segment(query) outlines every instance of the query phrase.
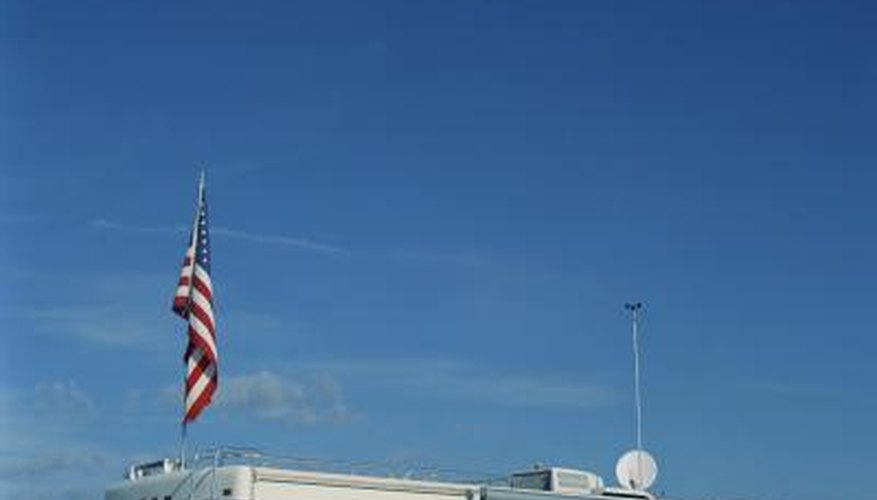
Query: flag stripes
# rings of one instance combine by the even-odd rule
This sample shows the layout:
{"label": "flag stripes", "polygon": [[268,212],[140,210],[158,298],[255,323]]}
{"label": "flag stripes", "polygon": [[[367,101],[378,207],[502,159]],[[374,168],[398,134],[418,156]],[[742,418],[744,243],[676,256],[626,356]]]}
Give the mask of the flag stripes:
{"label": "flag stripes", "polygon": [[184,318],[190,294],[191,283],[191,279],[193,268],[192,264],[194,253],[194,249],[191,245],[187,250],[184,259],[179,280],[178,281],[177,289],[172,310]]}
{"label": "flag stripes", "polygon": [[183,424],[194,421],[211,401],[218,385],[218,352],[216,342],[216,331],[213,307],[213,292],[210,274],[210,262],[212,258],[209,251],[207,209],[202,176],[199,186],[198,207],[190,244],[186,252],[172,308],[175,312],[188,322],[187,332],[188,342],[184,357],[186,371]]}

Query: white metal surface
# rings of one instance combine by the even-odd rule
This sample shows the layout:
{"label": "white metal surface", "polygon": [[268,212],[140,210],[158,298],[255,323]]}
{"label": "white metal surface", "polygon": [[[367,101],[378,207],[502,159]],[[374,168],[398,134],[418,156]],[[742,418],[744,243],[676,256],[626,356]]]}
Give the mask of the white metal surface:
{"label": "white metal surface", "polygon": [[293,500],[478,500],[478,487],[474,485],[457,484],[302,471],[275,468],[235,465],[231,466],[206,467],[195,470],[177,470],[130,478],[107,489],[105,500]]}
{"label": "white metal surface", "polygon": [[254,499],[291,500],[473,500],[477,491],[476,486],[385,478],[292,471],[283,469],[255,468]]}
{"label": "white metal surface", "polygon": [[652,455],[643,450],[631,450],[623,455],[619,460],[616,466],[616,476],[620,484],[625,487],[637,490],[644,490],[650,487],[654,482],[657,476],[658,471],[656,462]]}
{"label": "white metal surface", "polygon": [[589,493],[596,493],[601,491],[604,485],[602,479],[596,474],[592,472],[574,469],[555,467],[551,467],[515,473],[511,477],[511,484],[512,488],[547,491],[572,494]]}
{"label": "white metal surface", "polygon": [[[112,486],[106,491],[105,500],[207,500],[212,499],[235,500],[251,500],[251,467],[243,466],[227,466],[215,468],[203,468],[195,470],[176,470],[160,474],[154,474],[126,480]],[[222,495],[226,491],[231,492],[227,495]]]}
{"label": "white metal surface", "polygon": [[[132,467],[133,472],[145,467],[148,473],[129,473],[127,479],[109,488],[104,500],[611,500],[623,497],[634,499],[653,499],[648,493],[624,488],[604,488],[601,479],[592,473],[570,469],[550,468],[544,471],[550,473],[554,484],[551,491],[522,488],[495,487],[482,484],[404,479],[330,472],[319,472],[289,468],[248,465],[208,465],[193,469],[180,469],[174,461],[168,461],[172,466],[166,466],[164,461]],[[566,488],[563,475],[573,474],[567,478]]]}

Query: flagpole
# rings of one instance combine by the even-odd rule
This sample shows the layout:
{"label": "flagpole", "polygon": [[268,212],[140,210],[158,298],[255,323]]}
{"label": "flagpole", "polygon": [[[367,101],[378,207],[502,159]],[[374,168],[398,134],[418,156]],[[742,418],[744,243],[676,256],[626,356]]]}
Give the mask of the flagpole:
{"label": "flagpole", "polygon": [[181,433],[180,456],[179,462],[180,464],[180,470],[184,470],[186,467],[186,452],[187,430],[187,423],[184,416],[184,418],[181,424]]}
{"label": "flagpole", "polygon": [[[197,201],[196,210],[193,225],[192,235],[190,243],[192,249],[194,249],[198,240],[197,230],[198,228],[198,223],[203,204],[203,194],[205,183],[205,173],[203,169],[200,174],[198,186]],[[194,259],[193,261],[193,267],[194,265]]]}
{"label": "flagpole", "polygon": [[[196,258],[195,251],[198,239],[198,224],[203,206],[203,196],[205,181],[205,172],[202,170],[199,177],[195,216],[191,233],[190,246],[193,252],[191,265],[194,273],[195,261]],[[187,402],[187,392],[186,388],[187,384],[187,367],[184,367],[183,378],[183,395],[182,400],[183,418],[181,424],[180,463],[180,468],[184,469],[186,465],[187,433],[188,422],[186,418]],[[188,284],[191,288],[193,280],[191,278]],[[188,359],[183,360],[188,362]]]}

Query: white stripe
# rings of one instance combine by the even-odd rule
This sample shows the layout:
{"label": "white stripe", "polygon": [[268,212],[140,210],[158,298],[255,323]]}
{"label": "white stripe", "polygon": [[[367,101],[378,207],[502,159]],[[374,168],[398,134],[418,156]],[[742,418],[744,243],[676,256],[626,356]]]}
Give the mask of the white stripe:
{"label": "white stripe", "polygon": [[197,265],[194,272],[197,279],[201,280],[208,290],[210,290],[212,295],[212,282],[209,275],[206,270],[205,270],[199,265]]}
{"label": "white stripe", "polygon": [[192,330],[198,337],[204,340],[208,347],[213,359],[218,361],[218,355],[215,343],[210,332],[204,324],[193,314],[189,314],[189,324]]}
{"label": "white stripe", "polygon": [[[195,347],[187,360],[187,381],[195,371],[198,366],[199,362],[204,358],[204,351],[199,347]],[[198,382],[192,388],[186,395],[187,399],[193,391],[194,392],[197,386]],[[203,379],[203,374],[198,377]]]}
{"label": "white stripe", "polygon": [[180,297],[185,298],[189,297],[192,286],[193,270],[194,269],[193,264],[194,250],[190,246],[186,252],[186,256],[189,260],[189,264],[184,264],[181,270],[179,279],[188,278],[188,285],[178,285],[176,292],[176,297]]}
{"label": "white stripe", "polygon": [[[200,320],[195,314],[189,314],[189,322],[196,334],[204,340],[215,360],[218,360],[218,351],[211,331]],[[215,330],[215,321],[213,313],[212,305],[202,293],[193,286],[192,300],[204,310]],[[195,279],[199,280],[212,292],[211,281],[208,273],[200,266],[196,264],[195,269]]]}
{"label": "white stripe", "polygon": [[190,409],[205,390],[212,377],[215,372],[215,365],[211,364],[199,378],[195,385],[191,389],[186,396],[186,414]]}
{"label": "white stripe", "polygon": [[213,314],[212,305],[202,293],[196,289],[192,295],[192,302],[198,305],[205,312],[209,319],[211,324],[215,327],[215,323]]}
{"label": "white stripe", "polygon": [[187,395],[186,402],[186,413],[188,413],[206,387],[209,382],[209,378],[202,375],[199,379],[195,386],[190,391]]}

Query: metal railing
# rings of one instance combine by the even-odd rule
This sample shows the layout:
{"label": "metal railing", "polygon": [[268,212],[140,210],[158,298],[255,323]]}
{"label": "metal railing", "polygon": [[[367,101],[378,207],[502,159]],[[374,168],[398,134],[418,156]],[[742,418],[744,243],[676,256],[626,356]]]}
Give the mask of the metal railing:
{"label": "metal railing", "polygon": [[199,450],[186,462],[188,469],[213,468],[229,465],[240,465],[264,467],[287,468],[305,471],[404,479],[491,486],[509,486],[509,476],[478,471],[437,467],[422,464],[406,459],[379,461],[354,461],[270,454],[255,448],[224,446]]}

